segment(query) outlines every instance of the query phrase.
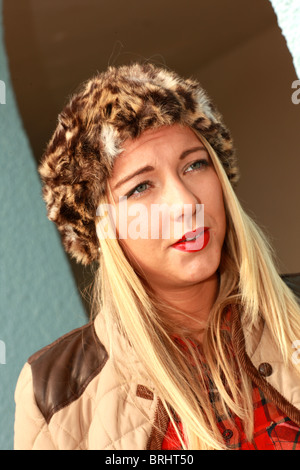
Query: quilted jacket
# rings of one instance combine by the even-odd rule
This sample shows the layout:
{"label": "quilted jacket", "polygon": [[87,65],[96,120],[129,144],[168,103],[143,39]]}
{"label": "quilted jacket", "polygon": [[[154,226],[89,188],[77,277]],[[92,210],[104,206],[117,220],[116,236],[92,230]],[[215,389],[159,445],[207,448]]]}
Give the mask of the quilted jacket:
{"label": "quilted jacket", "polygon": [[[138,450],[142,449],[159,450],[168,424],[168,417],[157,394],[150,383],[128,376],[128,360],[133,361],[137,373],[141,366],[122,337],[116,337],[117,348],[114,359],[109,355],[108,339],[102,328],[100,317],[96,317],[94,321],[69,333],[30,357],[24,366],[18,380],[15,395],[16,406],[15,423],[15,449],[80,450]],[[273,342],[267,327],[263,323],[254,333],[240,328],[238,307],[232,306],[233,345],[242,365],[250,377],[264,392],[279,407],[300,427],[300,380],[292,368],[286,368],[277,345]],[[287,278],[288,283],[295,278]]]}

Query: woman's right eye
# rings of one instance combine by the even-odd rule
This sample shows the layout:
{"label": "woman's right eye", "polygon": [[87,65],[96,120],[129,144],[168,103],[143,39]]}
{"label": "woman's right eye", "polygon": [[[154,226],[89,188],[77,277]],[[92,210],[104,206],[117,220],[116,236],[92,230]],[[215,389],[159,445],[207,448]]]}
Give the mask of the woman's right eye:
{"label": "woman's right eye", "polygon": [[[140,197],[139,194],[142,194],[146,192],[147,190],[147,189],[140,191],[137,190],[142,187],[144,187],[151,183],[148,181],[144,181],[131,190],[130,192],[126,194],[127,198],[132,197]],[[137,191],[138,191],[138,194],[134,194],[136,190]]]}

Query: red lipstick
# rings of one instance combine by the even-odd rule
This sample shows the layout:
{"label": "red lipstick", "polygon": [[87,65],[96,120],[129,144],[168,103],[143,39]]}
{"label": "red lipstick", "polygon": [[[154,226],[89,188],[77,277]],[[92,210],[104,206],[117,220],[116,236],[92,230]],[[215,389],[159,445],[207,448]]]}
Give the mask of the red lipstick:
{"label": "red lipstick", "polygon": [[209,227],[200,227],[193,232],[188,232],[183,236],[181,240],[172,245],[172,247],[181,251],[190,252],[194,252],[202,250],[206,247],[210,239]]}

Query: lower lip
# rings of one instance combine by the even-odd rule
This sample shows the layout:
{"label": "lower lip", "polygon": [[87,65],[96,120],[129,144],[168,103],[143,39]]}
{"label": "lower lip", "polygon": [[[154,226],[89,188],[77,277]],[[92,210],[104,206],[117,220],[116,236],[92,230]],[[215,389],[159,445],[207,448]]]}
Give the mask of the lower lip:
{"label": "lower lip", "polygon": [[207,229],[196,239],[194,241],[182,242],[172,245],[172,247],[178,250],[188,252],[197,252],[203,250],[207,245],[210,239],[210,234],[208,229]]}

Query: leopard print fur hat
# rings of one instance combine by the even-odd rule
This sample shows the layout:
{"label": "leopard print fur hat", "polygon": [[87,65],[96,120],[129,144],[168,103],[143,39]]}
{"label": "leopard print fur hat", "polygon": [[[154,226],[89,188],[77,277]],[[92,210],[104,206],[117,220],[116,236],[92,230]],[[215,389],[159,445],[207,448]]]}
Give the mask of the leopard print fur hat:
{"label": "leopard print fur hat", "polygon": [[104,72],[98,74],[83,84],[79,90],[70,99],[68,103],[59,115],[57,126],[47,146],[39,168],[39,172],[43,183],[43,197],[46,203],[49,219],[57,224],[65,250],[79,262],[86,265],[99,258],[99,242],[97,236],[95,222],[96,212],[101,196],[105,195],[107,178],[111,176],[115,158],[121,153],[123,142],[128,138],[137,138],[144,130],[177,123],[188,126],[200,132],[215,150],[233,186],[238,181],[238,170],[231,136],[223,122],[222,117],[198,82],[192,79],[183,79],[174,72],[148,63],[144,64],[136,63],[119,67],[110,67]]}

